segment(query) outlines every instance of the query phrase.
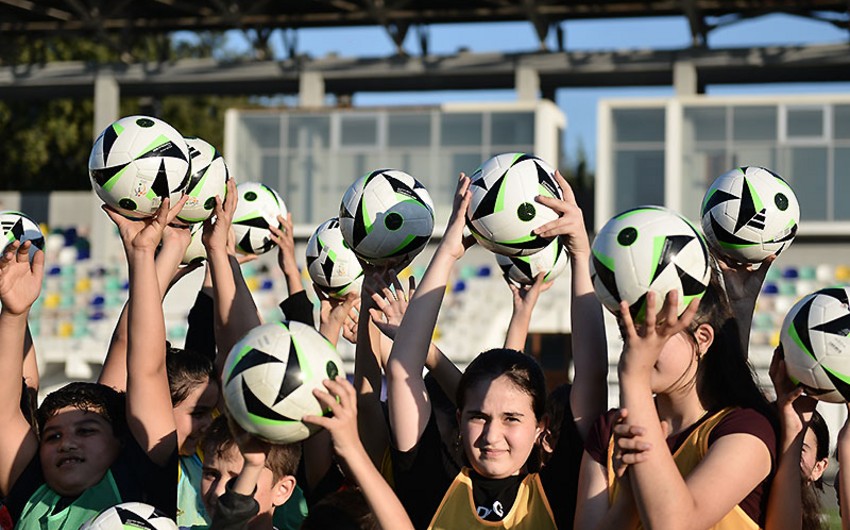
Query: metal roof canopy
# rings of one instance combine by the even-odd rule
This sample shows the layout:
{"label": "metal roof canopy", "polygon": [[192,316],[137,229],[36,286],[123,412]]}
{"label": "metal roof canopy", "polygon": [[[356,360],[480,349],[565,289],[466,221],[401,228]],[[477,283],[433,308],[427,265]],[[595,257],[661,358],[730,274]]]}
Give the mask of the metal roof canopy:
{"label": "metal roof canopy", "polygon": [[[681,16],[689,21],[694,46],[705,46],[707,33],[713,28],[740,20],[776,13],[784,13],[814,18],[848,29],[848,2],[823,0],[796,1],[790,0],[673,0],[651,1],[617,0],[400,0],[134,0],[0,0],[0,35],[43,35],[53,33],[101,35],[137,31],[155,32],[248,29],[265,30],[314,27],[377,26],[385,27],[399,48],[410,26],[465,22],[528,21],[532,23],[542,44],[552,26],[568,20],[587,19]],[[563,37],[559,28],[559,50]]]}

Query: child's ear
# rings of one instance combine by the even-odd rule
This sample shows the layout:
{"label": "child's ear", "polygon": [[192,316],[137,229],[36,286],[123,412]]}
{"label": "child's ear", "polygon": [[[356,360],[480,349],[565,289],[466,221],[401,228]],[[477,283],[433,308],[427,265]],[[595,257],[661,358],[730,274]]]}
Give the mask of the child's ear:
{"label": "child's ear", "polygon": [[701,324],[696,330],[694,334],[699,350],[699,356],[702,357],[707,351],[714,339],[714,328],[707,324]]}
{"label": "child's ear", "polygon": [[272,489],[272,502],[273,506],[278,507],[286,503],[294,491],[296,484],[296,480],[294,476],[290,475],[286,475],[278,480],[274,485]]}

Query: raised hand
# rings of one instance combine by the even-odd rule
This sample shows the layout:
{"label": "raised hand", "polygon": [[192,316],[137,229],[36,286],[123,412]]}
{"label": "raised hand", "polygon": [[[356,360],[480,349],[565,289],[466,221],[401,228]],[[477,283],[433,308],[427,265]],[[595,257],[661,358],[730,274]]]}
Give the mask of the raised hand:
{"label": "raised hand", "polygon": [[172,207],[168,198],[163,199],[162,203],[153,216],[137,220],[128,219],[107,205],[103,205],[102,208],[117,226],[126,251],[128,255],[135,251],[155,251],[163,237],[163,233],[168,225],[175,219],[180,212],[188,197],[184,194],[179,201]]}
{"label": "raised hand", "polygon": [[376,275],[372,277],[372,282],[365,286],[375,305],[370,311],[370,317],[375,324],[389,339],[394,339],[396,332],[407,309],[409,302],[416,290],[416,279],[410,275],[407,290],[403,288],[395,272],[390,269],[388,275],[392,288],[380,277]]}
{"label": "raised hand", "polygon": [[44,253],[40,250],[35,253],[31,263],[29,259],[29,252],[32,244],[29,240],[22,244],[18,241],[14,241],[6,247],[0,259],[0,302],[4,313],[15,315],[22,315],[26,313],[38,297],[41,290],[44,272]]}
{"label": "raised hand", "polygon": [[792,382],[787,373],[783,350],[781,344],[775,350],[770,364],[769,373],[777,398],[777,407],[780,413],[780,420],[783,427],[783,443],[789,442],[807,426],[811,420],[817,404],[816,399],[803,395],[804,389]]}
{"label": "raised hand", "polygon": [[228,246],[228,238],[230,234],[233,217],[238,200],[238,196],[235,181],[231,179],[227,181],[227,192],[224,201],[216,195],[216,204],[214,210],[213,215],[204,222],[202,241],[208,252],[227,252]]}
{"label": "raised hand", "polygon": [[314,389],[313,394],[319,402],[324,410],[329,410],[330,414],[323,416],[307,415],[302,418],[303,422],[319,426],[326,429],[331,435],[335,452],[344,459],[354,452],[362,449],[357,423],[357,397],[355,389],[345,378],[339,376],[335,379],[322,381],[327,391],[319,389]]}
{"label": "raised hand", "polygon": [[463,233],[466,221],[466,216],[471,199],[471,195],[469,188],[471,179],[461,172],[458,182],[454,198],[452,211],[439,247],[456,260],[461,258],[465,252],[474,242],[471,236],[465,238]]}
{"label": "raised hand", "polygon": [[328,330],[334,335],[334,338],[328,337],[334,344],[340,329],[343,328],[352,311],[360,307],[360,295],[356,292],[351,292],[344,298],[340,299],[327,296],[319,287],[314,284],[314,290],[320,300],[320,327],[323,331]]}
{"label": "raised hand", "polygon": [[647,459],[647,452],[652,449],[652,444],[645,441],[642,437],[645,433],[645,429],[640,426],[628,424],[628,409],[622,408],[617,410],[617,415],[613,429],[613,443],[612,464],[617,477],[623,477],[629,466],[641,463]]}
{"label": "raised hand", "polygon": [[555,177],[562,191],[563,199],[540,196],[536,197],[536,201],[550,208],[559,214],[559,218],[549,222],[535,229],[534,233],[542,237],[553,237],[564,236],[564,240],[571,257],[575,259],[582,256],[586,257],[590,255],[590,244],[585,225],[583,214],[577,203],[574,192],[565,179],[556,170]]}
{"label": "raised hand", "polygon": [[757,269],[750,263],[743,264],[733,263],[719,257],[717,261],[723,277],[727,293],[732,304],[747,302],[754,305],[757,298],[760,293],[763,282],[770,267],[776,259],[776,255],[771,255],[758,265]]}
{"label": "raised hand", "polygon": [[295,245],[293,227],[291,212],[288,212],[286,218],[280,215],[276,216],[281,228],[270,225],[269,227],[271,240],[278,246],[278,263],[281,270],[287,278],[287,282],[290,296],[303,289],[301,282],[300,275],[295,254]]}
{"label": "raised hand", "polygon": [[535,279],[534,283],[530,284],[518,285],[513,282],[505,275],[505,279],[512,293],[512,297],[514,313],[531,313],[541,293],[550,289],[553,284],[551,281],[545,281],[546,273],[540,273]]}

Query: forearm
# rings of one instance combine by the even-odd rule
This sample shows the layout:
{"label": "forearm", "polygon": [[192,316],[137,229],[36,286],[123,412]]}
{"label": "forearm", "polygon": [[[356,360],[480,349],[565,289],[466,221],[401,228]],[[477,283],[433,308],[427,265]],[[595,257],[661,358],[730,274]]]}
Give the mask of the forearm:
{"label": "forearm", "polygon": [[23,314],[12,314],[0,308],[0,373],[4,374],[0,388],[0,417],[8,419],[8,418],[20,416],[21,379],[23,375],[24,355],[23,355],[27,325],[28,311]]}
{"label": "forearm", "polygon": [[372,344],[380,344],[381,333],[371,321],[369,309],[375,305],[370,296],[361,297],[361,305],[358,320],[357,338],[354,369],[354,385],[357,395],[357,406],[359,413],[357,417],[358,429],[363,443],[372,463],[379,465],[387,448],[389,439],[384,414],[380,400],[382,384],[382,372],[378,357],[373,349]]}
{"label": "forearm", "polygon": [[216,360],[216,367],[219,373],[231,348],[243,334],[260,324],[252,298],[250,301],[239,300],[236,280],[231,265],[231,257],[224,251],[208,251],[208,259],[213,283],[216,344],[218,348],[218,354]]}
{"label": "forearm", "polygon": [[38,391],[40,383],[36,352],[29,325],[27,324],[25,333],[24,346],[23,375],[25,383],[28,387]]}
{"label": "forearm", "polygon": [[235,493],[246,496],[253,496],[261,473],[264,468],[264,464],[251,464],[246,461],[241,471],[234,482],[232,490]]}
{"label": "forearm", "polygon": [[289,296],[292,296],[304,290],[304,289],[299,270],[297,264],[293,263],[291,264],[287,264],[285,268],[285,275]]}
{"label": "forearm", "polygon": [[731,304],[733,315],[739,330],[739,337],[742,350],[747,356],[749,351],[749,340],[753,317],[755,310],[756,298],[747,299],[732,301]]}
{"label": "forearm", "polygon": [[345,466],[355,481],[360,487],[365,498],[376,518],[380,527],[384,530],[412,530],[413,526],[404,508],[393,491],[370,460],[365,450],[361,447],[352,451],[350,455],[341,455]]}
{"label": "forearm", "polygon": [[783,436],[783,450],[770,492],[768,504],[765,530],[800,530],[802,525],[801,486],[801,480],[800,457],[803,445],[803,433],[799,432],[789,440],[787,436]]}
{"label": "forearm", "polygon": [[454,403],[457,389],[462,373],[452,361],[432,342],[430,345],[426,366],[445,394]]}
{"label": "forearm", "polygon": [[518,309],[515,307],[513,312],[511,318],[506,335],[504,346],[506,348],[524,352],[531,318],[531,311],[526,309]]}

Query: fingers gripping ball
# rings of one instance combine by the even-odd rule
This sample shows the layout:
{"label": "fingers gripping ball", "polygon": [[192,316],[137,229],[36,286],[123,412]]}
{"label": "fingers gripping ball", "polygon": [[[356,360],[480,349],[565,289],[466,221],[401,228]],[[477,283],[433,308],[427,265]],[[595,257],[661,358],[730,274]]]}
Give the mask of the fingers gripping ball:
{"label": "fingers gripping ball", "polygon": [[772,254],[778,254],[792,242],[797,232],[800,216],[800,210],[797,198],[790,186],[777,174],[766,168],[753,166],[737,168],[718,177],[708,189],[703,200],[701,221],[703,230],[710,246],[720,254],[738,263],[759,263]]}
{"label": "fingers gripping ball", "polygon": [[512,257],[496,254],[496,261],[502,271],[511,280],[520,284],[527,285],[533,284],[540,273],[545,274],[544,281],[552,281],[566,269],[569,262],[569,254],[560,237],[556,238],[542,250],[529,256],[516,256]]}
{"label": "fingers gripping ball", "polygon": [[31,240],[30,255],[30,259],[37,250],[43,250],[45,242],[44,236],[39,227],[34,221],[25,214],[15,211],[2,211],[0,215],[0,245],[3,251],[14,241],[26,242]]}
{"label": "fingers gripping ball", "polygon": [[226,195],[226,183],[229,178],[229,173],[223,157],[215,147],[200,138],[186,137],[186,142],[188,146],[191,160],[191,172],[189,182],[186,189],[187,201],[178,215],[179,219],[188,223],[195,223],[203,221],[211,216],[215,207],[215,197],[219,196],[223,201]]}
{"label": "fingers gripping ball", "polygon": [[342,236],[337,218],[332,218],[320,225],[311,236],[307,243],[306,256],[307,269],[312,281],[329,296],[337,298],[344,298],[349,292],[359,292],[363,278],[363,271],[359,261]]}
{"label": "fingers gripping ball", "polygon": [[482,164],[471,176],[471,200],[467,216],[467,226],[481,245],[496,253],[511,256],[527,256],[543,250],[553,239],[535,235],[532,230],[558,218],[558,213],[534,200],[539,195],[562,200],[562,194],[554,175],[554,169],[538,157],[523,153],[507,153],[493,157]]}
{"label": "fingers gripping ball", "polygon": [[83,525],[80,530],[127,530],[131,529],[148,530],[177,530],[177,525],[173,520],[152,506],[139,502],[127,502],[108,508]]}
{"label": "fingers gripping ball", "polygon": [[403,171],[392,169],[379,169],[365,175],[353,183],[344,194],[340,207],[339,218],[341,232],[347,244],[361,259],[376,265],[390,265],[412,260],[425,246],[434,231],[434,206],[429,193],[419,181]]}
{"label": "fingers gripping ball", "polygon": [[273,443],[294,443],[305,439],[316,431],[317,427],[299,421],[305,415],[323,415],[322,407],[312,394],[314,388],[324,389],[322,381],[344,374],[342,362],[334,347],[320,333],[310,326],[296,322],[279,322],[265,324],[253,329],[233,347],[226,360],[222,375],[225,401],[230,415],[247,432]]}
{"label": "fingers gripping ball", "polygon": [[709,282],[711,267],[707,246],[701,234],[685,219],[669,209],[657,206],[642,206],[619,214],[606,223],[595,238],[591,251],[591,275],[595,291],[601,302],[611,311],[618,315],[620,301],[628,302],[633,319],[641,323],[646,315],[646,294],[654,290],[656,300],[663,301],[669,291],[678,290],[678,307],[677,314],[681,315],[692,300],[703,295]]}
{"label": "fingers gripping ball", "polygon": [[283,200],[275,190],[264,184],[253,182],[245,182],[238,185],[238,200],[233,219],[233,228],[236,239],[236,246],[239,251],[246,254],[263,254],[275,247],[269,229],[270,225],[280,228],[278,216],[287,217],[287,208]]}
{"label": "fingers gripping ball", "polygon": [[190,173],[190,158],[188,146],[182,135],[167,123],[156,118],[144,116],[131,116],[120,119],[106,128],[95,141],[89,160],[89,174],[93,189],[105,203],[126,217],[135,218],[150,217],[155,213],[164,198],[170,198],[172,204],[176,204],[189,183]]}
{"label": "fingers gripping ball", "polygon": [[794,305],[784,319],[781,330],[781,342],[788,374],[792,381],[803,385],[807,394],[820,400],[838,403],[850,401],[850,309],[847,304],[850,299],[850,287],[833,287],[820,290],[805,297]]}

